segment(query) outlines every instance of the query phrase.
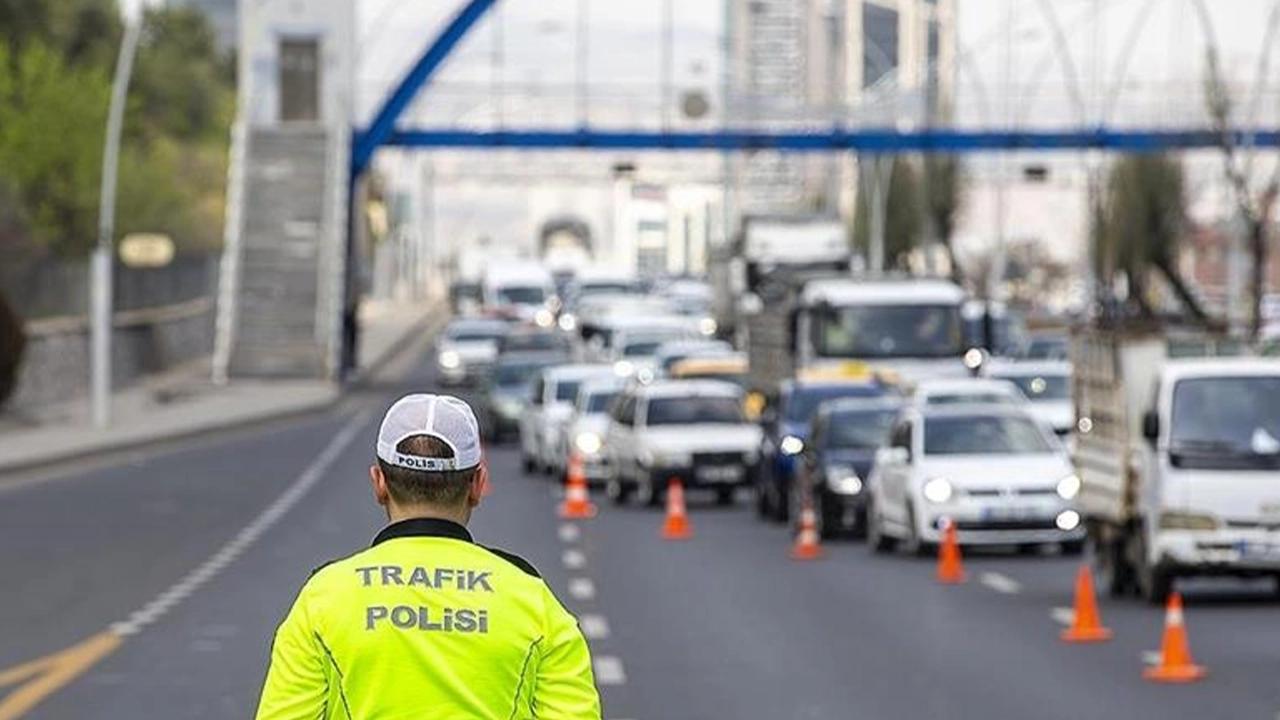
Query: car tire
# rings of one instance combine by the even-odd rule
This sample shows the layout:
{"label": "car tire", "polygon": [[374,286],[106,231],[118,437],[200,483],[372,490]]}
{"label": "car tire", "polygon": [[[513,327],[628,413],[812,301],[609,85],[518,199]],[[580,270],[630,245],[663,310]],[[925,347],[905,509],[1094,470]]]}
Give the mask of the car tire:
{"label": "car tire", "polygon": [[616,506],[625,506],[629,502],[632,492],[632,488],[627,485],[618,477],[615,475],[609,478],[606,482],[606,494],[611,501]]}
{"label": "car tire", "polygon": [[873,497],[869,496],[866,511],[866,535],[869,548],[876,553],[887,553],[894,550],[897,543],[896,539],[885,534],[883,530],[883,520],[876,510]]}
{"label": "car tire", "polygon": [[907,508],[908,539],[898,544],[906,553],[918,557],[929,557],[936,554],[936,544],[924,541],[921,537],[918,524],[914,509],[910,504]]}
{"label": "car tire", "polygon": [[1142,559],[1133,575],[1139,595],[1148,602],[1154,605],[1160,605],[1165,603],[1172,589],[1174,578],[1173,574],[1166,568],[1146,562],[1146,546],[1145,533],[1140,527],[1135,534],[1135,556]]}
{"label": "car tire", "polygon": [[637,480],[636,498],[639,504],[648,507],[657,507],[661,504],[662,498],[662,494],[657,484],[656,479],[647,473],[642,473],[641,477]]}
{"label": "car tire", "polygon": [[716,491],[716,501],[719,506],[729,506],[733,505],[735,501],[736,491],[736,487],[728,487],[726,488],[718,488]]}

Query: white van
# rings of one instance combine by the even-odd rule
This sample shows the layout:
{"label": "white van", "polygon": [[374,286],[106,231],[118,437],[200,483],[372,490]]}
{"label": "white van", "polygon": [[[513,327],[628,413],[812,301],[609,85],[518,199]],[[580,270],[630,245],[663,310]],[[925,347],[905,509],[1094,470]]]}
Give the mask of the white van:
{"label": "white van", "polygon": [[552,275],[545,267],[536,263],[515,263],[491,267],[486,270],[483,281],[483,298],[486,309],[495,314],[524,321],[532,321],[544,326],[550,326],[554,319],[551,309],[556,294]]}

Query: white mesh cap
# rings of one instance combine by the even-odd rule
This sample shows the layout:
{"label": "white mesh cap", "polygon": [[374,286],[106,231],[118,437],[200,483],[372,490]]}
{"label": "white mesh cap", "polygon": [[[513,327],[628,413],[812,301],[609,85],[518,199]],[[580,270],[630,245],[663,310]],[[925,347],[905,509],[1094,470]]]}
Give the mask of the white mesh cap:
{"label": "white mesh cap", "polygon": [[[481,457],[478,423],[472,409],[461,398],[445,395],[414,394],[403,397],[389,408],[380,426],[377,443],[377,456],[389,464],[409,469],[436,472],[469,469],[480,465]],[[453,450],[454,458],[433,458],[401,453],[395,449],[403,439],[417,435],[426,435],[439,439]]]}

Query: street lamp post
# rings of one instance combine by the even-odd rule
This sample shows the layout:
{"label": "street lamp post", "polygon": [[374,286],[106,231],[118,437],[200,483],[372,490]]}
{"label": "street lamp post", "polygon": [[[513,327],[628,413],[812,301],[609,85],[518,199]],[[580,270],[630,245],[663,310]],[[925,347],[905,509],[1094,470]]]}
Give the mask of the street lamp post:
{"label": "street lamp post", "polygon": [[91,389],[92,420],[95,427],[104,428],[110,423],[111,362],[113,241],[119,148],[129,81],[141,31],[141,18],[125,21],[124,32],[115,70],[104,145],[97,240],[91,259],[90,289],[91,305]]}

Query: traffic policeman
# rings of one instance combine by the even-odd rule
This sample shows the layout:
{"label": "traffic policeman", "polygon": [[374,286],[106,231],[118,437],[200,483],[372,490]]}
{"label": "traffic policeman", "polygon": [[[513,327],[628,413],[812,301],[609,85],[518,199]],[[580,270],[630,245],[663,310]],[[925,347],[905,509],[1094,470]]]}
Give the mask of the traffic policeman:
{"label": "traffic policeman", "polygon": [[379,429],[376,464],[369,469],[374,494],[390,520],[368,549],[318,569],[306,583],[275,636],[270,665],[257,715],[260,720],[309,719],[373,720],[384,718],[599,720],[601,712],[587,645],[576,623],[533,568],[518,556],[477,544],[465,527],[487,481],[476,418],[468,405],[455,397],[418,394],[403,398],[390,407]]}

